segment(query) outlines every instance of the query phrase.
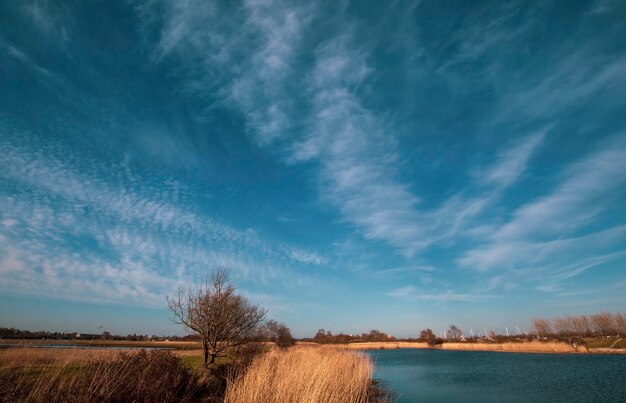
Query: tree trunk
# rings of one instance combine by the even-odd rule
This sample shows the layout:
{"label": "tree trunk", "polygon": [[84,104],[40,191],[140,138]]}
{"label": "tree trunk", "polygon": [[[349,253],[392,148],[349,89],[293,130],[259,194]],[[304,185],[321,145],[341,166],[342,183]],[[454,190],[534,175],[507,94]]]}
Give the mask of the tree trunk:
{"label": "tree trunk", "polygon": [[208,351],[208,346],[205,344],[203,344],[204,360],[204,364],[205,368],[208,368],[208,362],[207,364],[209,352]]}
{"label": "tree trunk", "polygon": [[214,364],[216,355],[215,354],[211,354],[210,357],[210,361],[208,365],[210,366],[210,365]]}

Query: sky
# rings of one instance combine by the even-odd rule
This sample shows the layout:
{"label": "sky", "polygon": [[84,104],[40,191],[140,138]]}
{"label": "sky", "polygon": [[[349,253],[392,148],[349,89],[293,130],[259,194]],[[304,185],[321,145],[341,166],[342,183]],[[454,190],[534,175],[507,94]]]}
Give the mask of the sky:
{"label": "sky", "polygon": [[97,332],[102,328],[121,334],[184,334],[184,329],[168,320],[166,296],[198,283],[219,266],[229,266],[235,286],[251,301],[268,308],[268,317],[287,323],[297,337],[312,337],[319,328],[352,334],[378,329],[400,337],[414,337],[426,326],[438,332],[454,324],[465,330],[528,328],[530,318],[626,309],[626,3],[622,1],[351,1],[323,2],[266,0],[210,2],[202,0],[98,1],[5,1],[0,1],[0,326],[37,330]]}

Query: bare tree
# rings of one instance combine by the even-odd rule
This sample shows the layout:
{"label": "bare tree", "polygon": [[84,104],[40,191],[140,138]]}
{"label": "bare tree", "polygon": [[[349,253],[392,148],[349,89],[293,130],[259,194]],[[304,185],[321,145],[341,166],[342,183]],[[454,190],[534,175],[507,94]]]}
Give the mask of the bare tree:
{"label": "bare tree", "polygon": [[291,346],[295,344],[291,331],[283,322],[279,323],[274,320],[268,320],[262,327],[262,335],[269,341],[275,342],[278,347],[282,348],[286,348]]}
{"label": "bare tree", "polygon": [[591,321],[593,325],[595,331],[599,334],[604,336],[615,335],[616,333],[616,324],[617,314],[615,318],[613,314],[609,312],[602,312],[591,316]]}
{"label": "bare tree", "polygon": [[616,314],[616,324],[618,329],[621,336],[626,336],[626,315],[622,314]]}
{"label": "bare tree", "polygon": [[260,324],[264,318],[266,311],[257,305],[252,305],[242,296],[237,294],[235,288],[229,281],[230,271],[226,268],[220,268],[219,270],[211,274],[203,285],[185,292],[181,288],[176,298],[167,297],[168,306],[173,315],[171,319],[174,323],[181,324],[191,331],[199,335],[202,342],[204,357],[204,364],[207,368],[215,362],[215,358],[227,351],[250,341],[256,334]]}
{"label": "bare tree", "polygon": [[436,337],[433,332],[430,328],[428,328],[420,331],[419,339],[428,341],[433,340],[436,338]]}
{"label": "bare tree", "polygon": [[549,320],[544,319],[540,318],[532,318],[532,332],[536,334],[538,338],[539,337],[544,337],[549,336],[552,332],[552,328]]}
{"label": "bare tree", "polygon": [[572,320],[574,328],[576,333],[579,337],[583,337],[591,335],[591,323],[589,319],[586,315],[577,315],[579,316],[574,316]]}
{"label": "bare tree", "polygon": [[447,332],[448,339],[449,338],[453,340],[459,340],[463,334],[462,330],[456,326],[451,324]]}
{"label": "bare tree", "polygon": [[559,335],[562,336],[571,336],[572,334],[572,328],[570,319],[566,316],[567,317],[557,317],[553,319],[553,324],[554,328]]}

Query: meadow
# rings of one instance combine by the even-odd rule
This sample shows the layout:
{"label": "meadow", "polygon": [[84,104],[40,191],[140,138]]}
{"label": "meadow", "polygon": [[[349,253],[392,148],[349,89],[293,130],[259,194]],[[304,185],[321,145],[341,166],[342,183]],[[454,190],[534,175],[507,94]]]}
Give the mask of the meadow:
{"label": "meadow", "polygon": [[125,352],[101,349],[66,349],[12,348],[0,350],[0,402],[44,402],[57,401],[76,402],[105,401],[170,402],[179,401],[276,402],[289,401],[310,402],[381,401],[380,394],[372,386],[372,363],[367,355],[325,346],[296,346],[289,349],[268,349],[262,346],[254,351],[243,352],[235,356],[222,357],[210,371],[204,371],[199,355],[201,351],[185,350],[168,351],[160,350],[137,350]]}
{"label": "meadow", "polygon": [[157,350],[150,351],[140,350],[129,352],[121,352],[112,350],[11,348],[0,351],[0,401],[11,402],[50,402],[54,401],[75,402],[102,401],[195,401],[207,394],[207,383],[201,382],[201,375],[170,352]]}

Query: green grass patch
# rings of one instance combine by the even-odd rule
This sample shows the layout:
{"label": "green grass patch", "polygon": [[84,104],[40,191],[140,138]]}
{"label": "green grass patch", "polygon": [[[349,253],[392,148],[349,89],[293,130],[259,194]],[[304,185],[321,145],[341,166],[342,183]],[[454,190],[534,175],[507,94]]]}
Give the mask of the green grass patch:
{"label": "green grass patch", "polygon": [[[611,348],[613,344],[619,339],[615,338],[609,338],[611,339],[603,338],[596,338],[592,339],[587,339],[586,342],[587,347],[592,348]],[[626,337],[618,342],[615,346],[615,348],[626,348]]]}
{"label": "green grass patch", "polygon": [[613,344],[614,340],[608,339],[594,339],[586,342],[587,347],[592,348],[609,348]]}
{"label": "green grass patch", "polygon": [[[199,355],[187,356],[180,357],[181,361],[195,370],[202,371],[204,370],[204,362],[203,357],[200,353]],[[227,365],[231,364],[235,362],[235,358],[231,356],[224,356],[220,357],[216,357],[215,364],[217,366]]]}

